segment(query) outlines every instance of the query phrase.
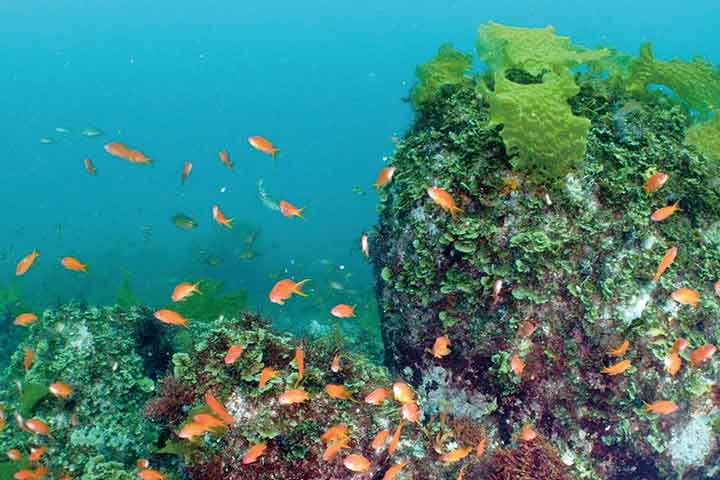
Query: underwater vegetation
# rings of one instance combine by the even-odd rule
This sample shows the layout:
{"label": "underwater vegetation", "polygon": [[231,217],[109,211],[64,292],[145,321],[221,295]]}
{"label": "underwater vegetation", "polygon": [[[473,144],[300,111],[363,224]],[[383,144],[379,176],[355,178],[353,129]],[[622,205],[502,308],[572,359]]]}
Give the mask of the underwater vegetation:
{"label": "underwater vegetation", "polygon": [[[473,57],[445,44],[431,61],[417,68],[418,82],[410,94],[417,116],[375,184],[381,199],[378,229],[361,242],[376,271],[376,295],[384,344],[367,349],[372,357],[384,351],[384,363],[349,349],[368,339],[375,316],[352,317],[354,307],[341,304],[335,330],[311,340],[272,330],[268,321],[248,311],[245,291],[224,292],[222,281],[207,279],[178,285],[166,305],[157,310],[142,306],[126,277],[111,308],[71,304],[44,311],[39,317],[12,317],[26,310],[11,289],[0,297],[8,313],[5,326],[24,333],[0,382],[0,450],[8,455],[0,464],[0,479],[118,479],[257,480],[390,479],[708,479],[720,476],[720,401],[716,347],[720,341],[720,173],[718,119],[720,80],[716,68],[700,59],[661,61],[645,45],[637,58],[608,49],[584,49],[549,28],[532,29],[490,23],[480,27],[476,53],[488,69],[472,72]],[[280,304],[301,292],[302,283],[284,278],[269,294],[270,301]],[[144,153],[113,142],[108,152],[131,163],[151,163]],[[265,139],[253,136],[252,147],[274,157],[278,150]],[[231,221],[216,207],[215,220],[229,229]],[[222,163],[233,168],[226,151]]]}

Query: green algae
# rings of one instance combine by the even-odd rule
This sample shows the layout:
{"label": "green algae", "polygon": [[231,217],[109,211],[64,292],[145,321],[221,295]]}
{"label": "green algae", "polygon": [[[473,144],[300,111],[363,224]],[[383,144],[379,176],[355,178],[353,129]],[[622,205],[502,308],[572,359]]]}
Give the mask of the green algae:
{"label": "green algae", "polygon": [[720,163],[720,116],[717,113],[712,120],[706,122],[695,124],[688,129],[685,139],[685,143],[696,148],[700,152],[708,158],[716,162]]}
{"label": "green algae", "polygon": [[450,85],[456,85],[468,80],[465,76],[472,66],[472,56],[461,52],[453,48],[451,44],[445,44],[440,47],[436,56],[428,62],[417,67],[416,73],[419,83],[411,92],[411,100],[416,107],[421,107],[441,93],[443,88]]}

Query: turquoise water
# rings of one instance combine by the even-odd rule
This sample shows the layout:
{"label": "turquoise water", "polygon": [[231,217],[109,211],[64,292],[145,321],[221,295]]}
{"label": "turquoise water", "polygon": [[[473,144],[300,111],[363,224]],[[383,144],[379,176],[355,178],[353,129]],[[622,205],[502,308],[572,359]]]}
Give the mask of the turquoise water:
{"label": "turquoise water", "polygon": [[[2,93],[4,233],[0,247],[5,283],[14,284],[33,306],[76,298],[99,304],[113,301],[126,272],[139,299],[151,303],[164,302],[176,281],[213,276],[225,280],[227,289],[248,288],[251,303],[266,308],[272,274],[313,278],[311,291],[325,289],[332,280],[351,290],[368,291],[372,285],[371,269],[359,253],[358,238],[376,222],[376,197],[371,184],[393,146],[391,136],[401,134],[412,119],[410,105],[402,101],[414,82],[414,67],[432,56],[441,42],[450,41],[463,50],[473,51],[476,26],[489,20],[528,26],[555,25],[559,32],[586,46],[606,44],[635,53],[640,41],[653,41],[657,57],[702,55],[710,61],[720,61],[713,2],[690,1],[680,8],[669,2],[517,2],[508,5],[474,2],[364,2],[362,7],[333,1],[245,3],[233,6],[225,2],[134,2],[121,6],[97,2],[30,1],[0,4],[2,57],[0,83]],[[145,151],[155,161],[151,167],[135,166],[104,153],[103,144],[118,140]],[[306,221],[287,218],[262,206],[256,186],[261,178],[269,196],[306,207]],[[282,150],[276,164],[247,144],[246,137],[257,134],[270,138]],[[43,254],[30,274],[16,282],[11,274],[16,261],[36,247]],[[89,275],[72,275],[58,266],[59,257],[72,254],[90,265]],[[260,231],[254,249],[261,255],[251,262],[238,259],[244,232]],[[239,225],[230,232],[212,222],[210,207],[216,203]],[[168,219],[183,212],[200,222],[194,231],[179,231]],[[216,152],[227,147],[237,167],[234,173],[221,165]],[[192,161],[195,169],[185,186],[178,182],[183,161]],[[101,129],[105,135],[91,139],[78,134],[86,126]],[[88,176],[81,161],[90,157],[98,169],[97,177]],[[219,266],[207,266],[208,256],[218,257]],[[42,137],[54,138],[55,144],[40,144]],[[366,195],[352,191],[358,185]]]}

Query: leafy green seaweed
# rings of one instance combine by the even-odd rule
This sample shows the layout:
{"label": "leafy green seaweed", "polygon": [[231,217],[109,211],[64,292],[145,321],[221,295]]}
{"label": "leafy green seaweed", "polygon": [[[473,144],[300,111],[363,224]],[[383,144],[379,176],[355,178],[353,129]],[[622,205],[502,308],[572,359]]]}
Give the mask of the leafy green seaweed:
{"label": "leafy green seaweed", "polygon": [[417,67],[416,72],[419,83],[412,91],[411,100],[416,107],[420,107],[429,102],[439,94],[445,86],[457,84],[467,80],[465,76],[472,66],[472,56],[458,51],[450,44],[443,44],[439,49],[437,55],[430,61]]}

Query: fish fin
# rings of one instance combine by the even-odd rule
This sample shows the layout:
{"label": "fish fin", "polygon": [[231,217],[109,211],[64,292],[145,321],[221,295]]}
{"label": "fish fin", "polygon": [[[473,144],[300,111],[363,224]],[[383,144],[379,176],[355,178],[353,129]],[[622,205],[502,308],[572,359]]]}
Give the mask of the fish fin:
{"label": "fish fin", "polygon": [[304,279],[303,281],[297,282],[293,290],[294,293],[301,296],[306,297],[309,295],[305,293],[301,290],[302,285],[311,280],[309,279]]}
{"label": "fish fin", "polygon": [[233,227],[232,223],[233,219],[234,218],[227,219],[227,222],[225,224],[227,228],[232,229]]}
{"label": "fish fin", "polygon": [[271,157],[273,161],[275,161],[278,153],[280,152],[278,151],[280,150],[276,149],[271,153]]}
{"label": "fish fin", "polygon": [[305,207],[298,209],[296,215],[303,220],[305,220],[305,219],[302,212],[305,210]]}

